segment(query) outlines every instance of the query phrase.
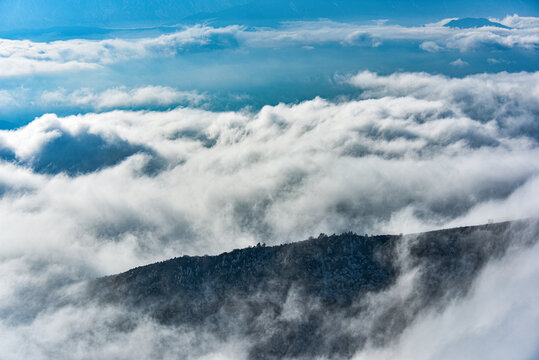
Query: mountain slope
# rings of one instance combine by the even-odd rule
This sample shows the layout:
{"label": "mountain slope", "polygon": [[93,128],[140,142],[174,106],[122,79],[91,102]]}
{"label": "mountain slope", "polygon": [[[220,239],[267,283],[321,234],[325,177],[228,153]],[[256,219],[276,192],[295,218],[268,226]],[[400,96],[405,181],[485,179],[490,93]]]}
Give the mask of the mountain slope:
{"label": "mountain slope", "polygon": [[[482,268],[490,261],[501,258],[508,248],[536,242],[539,229],[537,220],[459,228],[404,236],[361,236],[351,233],[330,236],[324,235],[301,242],[272,247],[258,246],[213,256],[191,257],[187,256],[133,269],[121,274],[98,279],[89,285],[90,298],[97,298],[105,304],[121,304],[136,313],[145,314],[170,327],[188,326],[202,332],[210,332],[223,339],[238,336],[249,339],[249,357],[254,359],[326,356],[333,358],[348,358],[368,342],[381,345],[391,342],[410,324],[420,311],[432,307],[439,307],[452,300],[466,295]],[[394,291],[411,279],[412,286],[404,293]],[[361,328],[349,328],[350,321],[360,321]]]}

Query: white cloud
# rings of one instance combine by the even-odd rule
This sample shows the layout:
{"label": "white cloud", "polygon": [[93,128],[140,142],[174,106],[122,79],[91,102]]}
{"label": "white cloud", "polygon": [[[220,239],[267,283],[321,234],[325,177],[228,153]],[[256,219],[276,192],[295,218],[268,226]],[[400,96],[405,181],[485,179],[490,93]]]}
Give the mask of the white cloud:
{"label": "white cloud", "polygon": [[0,105],[1,107],[5,107],[17,105],[17,102],[14,97],[9,91],[5,90],[0,90]]}
{"label": "white cloud", "polygon": [[[350,77],[343,77],[339,79],[361,89],[363,98],[396,97],[404,97],[408,96],[431,101],[440,101],[448,106],[451,111],[458,111],[467,116],[485,122],[493,120],[497,123],[502,124],[502,128],[516,130],[520,125],[530,129],[534,128],[534,113],[539,110],[536,98],[539,94],[539,73],[516,73],[480,74],[467,76],[463,78],[451,78],[439,75],[432,75],[424,73],[397,73],[387,76],[380,76],[367,70]],[[517,110],[512,106],[518,102],[522,103]],[[514,108],[519,114],[511,113]],[[449,104],[459,104],[455,108]]]}
{"label": "white cloud", "polygon": [[261,29],[251,32],[240,31],[236,36],[245,42],[248,46],[255,47],[295,46],[299,44],[317,44],[335,42],[348,46],[361,45],[368,45],[373,46],[388,40],[413,40],[421,42],[421,48],[428,51],[438,50],[444,47],[464,52],[483,45],[500,45],[506,47],[521,47],[535,49],[539,43],[539,39],[537,22],[530,20],[538,18],[530,18],[528,22],[523,22],[522,27],[510,30],[500,28],[486,27],[470,29],[464,29],[452,28],[444,26],[450,19],[424,26],[410,27],[395,25],[358,25],[347,23],[337,23],[329,21],[287,23],[284,27],[276,29]]}
{"label": "white cloud", "polygon": [[89,107],[89,108],[100,111],[105,109],[147,107],[156,106],[171,106],[180,104],[199,105],[206,97],[198,92],[190,91],[180,91],[171,87],[161,86],[146,86],[136,88],[118,87],[107,89],[100,92],[90,89],[83,89],[72,92],[68,92],[64,89],[59,89],[51,91],[45,91],[41,94],[39,104],[47,106],[56,105]]}
{"label": "white cloud", "polygon": [[506,26],[513,28],[535,28],[539,27],[539,17],[522,17],[516,14],[512,15],[509,15],[502,19],[501,20],[497,19],[492,19],[492,21],[498,22]]}
{"label": "white cloud", "polygon": [[34,59],[23,57],[0,57],[0,76],[3,77],[18,76],[31,75],[37,73],[52,73],[66,71],[95,70],[94,69],[102,68],[100,64],[77,61],[48,60]]}
{"label": "white cloud", "polygon": [[36,73],[43,73],[100,68],[104,65],[126,60],[146,57],[165,56],[172,56],[182,51],[183,47],[202,46],[209,44],[214,46],[219,44],[221,35],[229,35],[239,32],[243,28],[236,26],[231,26],[220,28],[213,28],[200,25],[196,25],[172,34],[166,34],[151,38],[90,40],[78,39],[62,41],[44,42],[34,42],[27,40],[16,40],[0,39],[0,76],[4,77],[11,76],[30,75]]}
{"label": "white cloud", "polygon": [[443,49],[440,47],[436,42],[432,41],[425,41],[420,44],[420,48],[426,51],[431,52],[437,52]]}
{"label": "white cloud", "polygon": [[[258,113],[231,112],[217,113],[186,108],[163,112],[118,111],[61,118],[50,113],[15,131],[0,131],[0,143],[27,166],[46,161],[58,164],[51,168],[62,170],[62,166],[76,166],[76,154],[59,152],[63,148],[47,147],[56,142],[70,151],[81,151],[88,135],[101,140],[101,152],[79,153],[111,168],[75,178],[57,175],[25,196],[23,203],[44,205],[43,213],[11,209],[23,200],[1,202],[5,216],[1,217],[12,234],[17,233],[17,218],[38,224],[45,213],[71,228],[66,234],[50,234],[57,238],[72,238],[79,229],[88,229],[87,235],[100,228],[124,223],[126,229],[111,230],[109,237],[125,236],[130,243],[130,222],[141,224],[137,231],[141,242],[160,244],[175,239],[170,252],[197,251],[203,248],[213,252],[247,244],[262,236],[283,240],[296,240],[318,232],[336,232],[352,229],[373,233],[391,230],[402,232],[410,230],[394,221],[406,209],[420,222],[429,218],[426,227],[439,226],[459,218],[475,207],[496,200],[487,218],[506,219],[511,213],[504,200],[535,176],[539,167],[536,144],[539,136],[534,119],[538,106],[537,73],[479,75],[456,79],[424,74],[396,74],[386,77],[364,72],[348,80],[364,90],[363,95],[369,99],[337,103],[316,99],[299,104],[265,107]],[[163,171],[150,179],[140,174],[149,158],[163,162]],[[200,234],[202,244],[187,242],[194,228],[214,240],[220,232],[221,242],[212,244]],[[97,202],[90,200],[94,190],[87,193],[82,189],[107,189]],[[90,209],[102,202],[112,207],[109,215]],[[178,227],[169,219],[184,219],[186,223],[183,235],[177,233]],[[108,160],[107,147],[124,156]],[[69,206],[56,194],[68,190]],[[121,94],[134,94],[138,91],[120,90]],[[530,210],[536,204],[530,196]]]}
{"label": "white cloud", "polygon": [[450,65],[458,67],[463,67],[469,65],[466,61],[464,61],[460,58],[459,58],[455,60],[451,62],[450,61]]}
{"label": "white cloud", "polygon": [[512,25],[513,29],[486,27],[470,29],[460,29],[445,27],[443,21],[425,26],[409,27],[380,23],[373,25],[360,25],[349,23],[337,23],[325,20],[310,22],[288,22],[277,28],[258,28],[250,29],[240,26],[212,27],[205,25],[198,25],[187,27],[175,33],[137,39],[73,40],[46,42],[34,42],[27,40],[14,40],[0,39],[0,77],[28,75],[39,73],[94,69],[114,63],[134,59],[152,57],[173,57],[186,50],[239,47],[244,48],[267,48],[315,46],[322,44],[334,43],[343,46],[362,46],[377,47],[388,41],[410,40],[419,42],[421,49],[428,51],[437,51],[444,48],[465,52],[481,46],[492,46],[509,48],[518,47],[535,49],[539,46],[538,18],[523,18],[516,16],[504,18],[503,23]]}
{"label": "white cloud", "polygon": [[502,62],[501,60],[493,58],[488,58],[487,61],[488,63],[493,64],[498,64]]}
{"label": "white cloud", "polygon": [[[28,326],[20,326],[15,333],[10,326],[0,323],[0,331],[3,335],[0,339],[0,357],[5,360],[32,359],[46,359],[52,357],[56,359],[134,359],[138,360],[153,359],[176,359],[180,353],[184,359],[247,359],[245,339],[230,339],[226,342],[205,331],[183,327],[171,327],[158,324],[152,319],[134,314],[123,308],[92,303],[80,306],[69,305],[43,312]],[[134,327],[127,331],[117,330],[131,322]]]}
{"label": "white cloud", "polygon": [[388,347],[365,349],[356,354],[355,360],[369,359],[378,360],[386,359],[415,360],[448,359],[530,359],[536,357],[539,344],[535,335],[539,330],[539,311],[535,300],[539,295],[539,289],[536,284],[536,279],[539,274],[539,268],[537,260],[539,256],[539,247],[537,243],[533,248],[518,251],[500,262],[491,263],[480,275],[471,293],[463,299],[456,299],[443,308],[422,313],[400,338]]}

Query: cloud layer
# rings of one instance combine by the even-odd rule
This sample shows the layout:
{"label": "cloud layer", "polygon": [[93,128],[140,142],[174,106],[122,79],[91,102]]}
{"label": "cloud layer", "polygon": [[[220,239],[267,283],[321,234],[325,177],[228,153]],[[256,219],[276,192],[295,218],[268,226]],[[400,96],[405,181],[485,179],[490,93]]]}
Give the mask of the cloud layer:
{"label": "cloud layer", "polygon": [[[365,72],[337,79],[362,91],[358,98],[329,101],[319,98],[297,104],[268,105],[259,111],[215,112],[189,107],[160,111],[117,110],[69,116],[46,114],[18,130],[0,131],[0,227],[3,232],[0,249],[0,322],[2,348],[15,349],[23,337],[42,339],[31,350],[34,358],[46,358],[53,347],[77,330],[77,319],[88,317],[106,323],[109,311],[124,316],[122,309],[42,308],[53,293],[69,284],[150,262],[184,254],[216,253],[262,242],[270,244],[299,240],[320,232],[335,233],[352,230],[361,233],[413,232],[440,227],[539,216],[539,127],[539,73],[502,73],[453,78],[422,73],[399,73],[387,76]],[[139,90],[115,89],[106,95],[90,94],[86,102],[102,110],[160,101],[189,95],[158,87]],[[146,331],[141,330],[110,344],[94,339],[103,356],[114,358],[124,346],[136,344]],[[161,341],[172,344],[172,334],[148,321],[147,326],[155,330],[142,357],[152,357]],[[486,287],[477,289],[478,302],[491,292],[489,276],[504,276],[495,269],[485,275]],[[428,318],[403,339],[411,343],[433,322]],[[467,315],[466,305],[457,305],[447,311]],[[85,352],[86,342],[66,351]],[[230,343],[232,353],[243,348]],[[49,94],[59,100],[66,94]],[[530,258],[522,261],[531,266]],[[524,273],[522,283],[529,281]]]}
{"label": "cloud layer", "polygon": [[497,50],[516,48],[536,50],[539,44],[538,25],[537,18],[521,17],[514,15],[499,21],[512,29],[489,27],[467,29],[451,28],[443,26],[449,20],[418,27],[409,27],[379,23],[375,25],[360,25],[327,21],[285,23],[279,28],[251,28],[235,25],[223,27],[213,27],[205,25],[198,25],[187,27],[170,34],[132,39],[120,38],[97,40],[85,40],[81,39],[47,42],[34,42],[27,40],[16,40],[0,39],[0,77],[21,76],[44,73],[98,69],[114,63],[143,58],[173,57],[183,53],[221,49],[242,49],[326,46],[359,46],[376,47],[388,42],[417,42],[420,49],[430,52],[435,52],[447,50],[465,52],[480,48],[490,48]]}
{"label": "cloud layer", "polygon": [[[3,173],[15,171],[27,181],[15,181],[6,176],[2,182],[5,228],[18,227],[19,216],[37,224],[45,214],[75,229],[112,229],[104,239],[113,240],[132,234],[130,224],[137,224],[137,236],[144,235],[158,243],[172,241],[178,249],[195,250],[185,243],[195,232],[205,233],[206,241],[225,236],[220,245],[207,243],[195,249],[214,252],[249,243],[259,238],[281,241],[296,240],[317,232],[337,232],[352,229],[371,232],[423,230],[392,223],[404,216],[412,223],[425,221],[430,227],[463,221],[478,207],[505,201],[536,181],[539,165],[537,158],[538,73],[479,75],[456,79],[419,73],[404,73],[384,76],[363,72],[343,80],[362,89],[362,99],[334,103],[319,98],[294,105],[267,106],[258,112],[213,112],[190,108],[179,108],[164,112],[118,111],[64,117],[48,114],[17,130],[0,132],[0,143]],[[131,91],[114,90],[120,100],[113,96],[91,97],[91,101],[136,104],[150,89]],[[500,205],[496,220],[522,216],[507,211]],[[110,217],[92,213],[102,205],[111,209]],[[24,204],[43,204],[41,211],[28,211]],[[57,194],[65,191],[71,199],[68,207]],[[11,194],[11,189],[24,192],[24,196]],[[530,196],[531,208],[537,205]]]}

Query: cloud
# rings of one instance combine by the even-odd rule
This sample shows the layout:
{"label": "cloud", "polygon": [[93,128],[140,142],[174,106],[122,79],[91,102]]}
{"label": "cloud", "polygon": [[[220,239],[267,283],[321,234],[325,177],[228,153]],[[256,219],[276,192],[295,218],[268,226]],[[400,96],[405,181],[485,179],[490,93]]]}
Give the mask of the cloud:
{"label": "cloud", "polygon": [[498,64],[502,62],[501,60],[493,58],[488,58],[487,61],[489,64]]}
{"label": "cloud", "polygon": [[225,342],[203,329],[196,329],[184,327],[170,327],[158,324],[153,319],[131,312],[124,308],[92,303],[83,306],[67,306],[42,312],[29,326],[19,327],[15,333],[12,327],[0,323],[0,330],[4,335],[0,340],[0,356],[5,360],[30,359],[43,359],[51,357],[62,359],[175,359],[180,353],[184,359],[246,359],[244,339],[229,339]]}
{"label": "cloud", "polygon": [[36,59],[31,59],[24,57],[14,57],[0,57],[0,76],[3,77],[20,76],[31,75],[37,73],[54,73],[66,71],[75,71],[94,70],[102,67],[100,64],[76,61],[68,61],[56,60],[56,61]]}
{"label": "cloud", "polygon": [[[3,233],[0,254],[0,315],[1,349],[26,349],[20,345],[24,338],[32,339],[31,357],[46,358],[65,337],[80,330],[82,336],[70,338],[68,351],[86,351],[87,340],[95,344],[96,357],[113,357],[123,348],[135,349],[141,340],[152,356],[161,338],[170,339],[170,329],[157,327],[150,322],[110,342],[98,335],[90,339],[93,318],[106,328],[106,314],[118,312],[119,320],[125,315],[121,309],[105,309],[102,318],[91,309],[61,307],[54,297],[83,280],[178,255],[214,253],[264,242],[271,244],[300,240],[322,232],[331,234],[352,230],[361,233],[412,232],[447,226],[539,216],[539,130],[536,119],[539,111],[539,73],[513,73],[483,74],[457,78],[421,73],[400,73],[384,76],[366,71],[340,79],[362,91],[357,99],[330,101],[318,98],[300,103],[265,106],[259,111],[216,112],[187,107],[150,111],[115,110],[68,116],[45,114],[20,129],[0,132],[0,227]],[[170,100],[180,95],[168,88],[153,87],[141,89],[115,88],[106,96],[88,90],[75,96],[101,109],[159,101],[161,94],[170,94]],[[49,302],[59,308],[43,309]]]}
{"label": "cloud", "polygon": [[492,47],[497,50],[517,47],[531,50],[535,50],[539,44],[537,18],[521,18],[515,15],[504,19],[514,29],[504,29],[488,27],[469,29],[455,29],[442,26],[444,21],[424,26],[409,27],[380,23],[373,25],[359,25],[351,23],[341,23],[324,20],[312,22],[287,22],[276,28],[249,28],[237,25],[222,27],[213,27],[201,24],[183,28],[177,32],[150,37],[95,40],[78,39],[48,42],[34,42],[27,40],[14,40],[0,39],[0,77],[20,76],[44,73],[98,69],[115,63],[144,58],[174,57],[188,52],[210,51],[218,49],[242,49],[302,47],[309,47],[327,44],[349,47],[354,46],[378,47],[387,42],[416,41],[422,50],[433,52],[438,51],[443,48],[465,52],[484,47]]}
{"label": "cloud", "polygon": [[458,67],[463,67],[469,65],[466,61],[464,61],[460,58],[459,58],[455,60],[451,62],[450,61],[450,65]]}
{"label": "cloud", "polygon": [[[6,164],[15,165],[42,180],[40,173],[51,175],[45,187],[38,187],[24,197],[27,202],[44,204],[44,213],[20,213],[22,217],[39,219],[45,213],[59,221],[68,211],[60,201],[57,208],[48,208],[49,191],[68,190],[78,210],[63,222],[74,230],[89,226],[88,233],[112,240],[130,234],[134,223],[142,246],[149,236],[155,248],[147,254],[160,251],[161,245],[173,242],[174,251],[197,252],[202,248],[215,252],[250,243],[258,239],[296,240],[320,232],[332,233],[353,229],[370,232],[383,232],[388,228],[400,232],[410,230],[395,221],[407,214],[424,228],[439,226],[464,216],[475,208],[493,201],[494,213],[482,220],[511,218],[503,202],[537,175],[537,143],[539,136],[535,116],[537,109],[537,73],[478,75],[457,79],[418,73],[407,73],[384,76],[363,72],[346,80],[362,89],[364,99],[338,103],[317,99],[296,105],[266,106],[259,112],[214,112],[185,108],[163,111],[118,111],[63,117],[46,115],[17,130],[0,132],[0,142]],[[100,196],[105,204],[114,208],[109,217],[87,214],[88,193],[77,201],[78,189],[107,188]],[[223,240],[214,244],[202,239],[204,246],[188,238],[198,231],[212,239],[220,232]],[[6,219],[17,214],[11,208],[17,202],[5,201]],[[148,208],[157,207],[149,220],[145,215]],[[72,238],[68,233],[58,238]],[[184,199],[177,204],[171,199]]]}
{"label": "cloud", "polygon": [[27,40],[16,40],[0,39],[0,76],[4,77],[77,70],[97,69],[109,64],[134,59],[149,57],[170,57],[182,52],[186,48],[194,50],[201,48],[213,49],[233,46],[235,40],[232,35],[242,28],[234,25],[222,28],[215,28],[199,25],[195,25],[171,34],[166,34],[155,37],[132,39],[120,39],[90,40],[78,39],[62,41],[44,42],[34,42]]}
{"label": "cloud", "polygon": [[[71,113],[100,112],[116,109],[128,109],[133,110],[142,109],[165,110],[180,106],[207,107],[215,101],[216,97],[197,91],[184,91],[168,86],[146,85],[148,86],[135,87],[119,86],[101,89],[85,87],[72,90],[68,90],[62,87],[41,90],[39,86],[36,90],[31,87],[20,87],[7,90],[0,90],[0,116],[6,116],[14,121],[13,127],[17,122],[24,123],[31,119],[32,114],[41,114],[50,112]],[[239,101],[237,98],[231,101]]]}
{"label": "cloud", "polygon": [[539,27],[539,17],[522,17],[515,14],[513,15],[509,15],[504,18],[500,20],[494,18],[493,21],[499,22],[504,25],[513,28],[535,28]]}
{"label": "cloud", "polygon": [[4,107],[17,105],[17,102],[13,95],[8,91],[6,90],[0,90],[0,106]]}
{"label": "cloud", "polygon": [[200,104],[206,97],[204,95],[194,91],[182,91],[166,86],[146,86],[135,88],[117,87],[104,90],[100,92],[87,88],[69,92],[64,89],[60,89],[49,91],[44,91],[40,96],[39,103],[44,106],[75,106],[88,108],[99,111],[110,109],[126,108],[131,109],[141,107],[164,107],[185,104],[196,106]]}
{"label": "cloud", "polygon": [[534,299],[539,295],[535,280],[539,273],[537,262],[539,247],[536,243],[532,248],[520,249],[501,261],[490,263],[478,278],[472,291],[464,298],[454,300],[442,309],[434,309],[422,313],[394,344],[385,348],[367,348],[357,354],[354,359],[372,359],[376,360],[387,359],[471,359],[476,358],[499,359],[513,358],[518,359],[529,359],[537,356],[539,344],[534,336],[539,330],[539,313]]}
{"label": "cloud", "polygon": [[[352,76],[338,79],[354,86],[362,90],[362,98],[401,97],[410,97],[432,101],[439,101],[448,105],[447,110],[451,109],[448,115],[456,111],[466,117],[486,124],[490,121],[495,122],[504,132],[508,131],[513,135],[519,134],[534,137],[537,141],[538,129],[533,120],[538,109],[537,101],[533,98],[539,93],[539,88],[536,83],[539,78],[537,73],[516,73],[480,74],[467,76],[463,78],[451,78],[439,75],[432,75],[424,73],[397,73],[387,76],[380,76],[367,70]],[[522,102],[522,106],[514,107],[517,102]],[[457,107],[449,106],[456,103]]]}
{"label": "cloud", "polygon": [[511,30],[487,27],[468,29],[447,28],[443,25],[449,20],[423,26],[409,27],[385,24],[371,25],[360,25],[327,21],[307,22],[295,22],[285,23],[283,27],[275,29],[260,29],[250,32],[241,31],[237,35],[247,46],[255,47],[296,46],[300,44],[310,44],[339,43],[346,46],[356,46],[361,45],[378,46],[385,41],[419,41],[423,50],[430,51],[444,47],[465,52],[483,46],[499,45],[507,48],[520,47],[535,49],[539,43],[537,35],[537,25],[535,21],[523,22],[521,28]]}
{"label": "cloud", "polygon": [[436,42],[430,41],[425,41],[420,44],[420,48],[426,51],[431,52],[437,52],[441,50],[442,49]]}

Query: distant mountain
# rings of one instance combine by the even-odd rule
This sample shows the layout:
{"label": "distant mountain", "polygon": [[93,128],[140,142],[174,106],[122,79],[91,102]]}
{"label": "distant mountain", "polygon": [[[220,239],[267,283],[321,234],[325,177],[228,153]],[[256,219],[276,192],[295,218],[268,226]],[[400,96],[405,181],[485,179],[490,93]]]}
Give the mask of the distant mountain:
{"label": "distant mountain", "polygon": [[[131,309],[131,313],[145,314],[170,327],[188,326],[196,331],[210,332],[223,339],[234,336],[249,339],[249,357],[253,359],[310,358],[321,356],[332,358],[349,358],[368,341],[382,345],[394,340],[423,309],[441,306],[450,300],[466,295],[480,272],[488,262],[502,257],[511,245],[536,242],[539,234],[539,221],[519,221],[451,229],[412,235],[361,236],[353,233],[328,236],[324,235],[301,242],[270,247],[260,245],[215,256],[182,257],[133,269],[124,273],[95,280],[88,287],[89,299],[98,299],[105,304],[119,304]],[[408,293],[392,292],[406,275],[412,276]],[[352,329],[346,326],[353,320],[363,326]]]}
{"label": "distant mountain", "polygon": [[454,28],[459,28],[463,29],[472,28],[477,28],[486,26],[497,27],[506,29],[510,29],[510,27],[504,25],[496,22],[493,22],[487,19],[481,18],[461,18],[463,19],[452,20],[443,26]]}

